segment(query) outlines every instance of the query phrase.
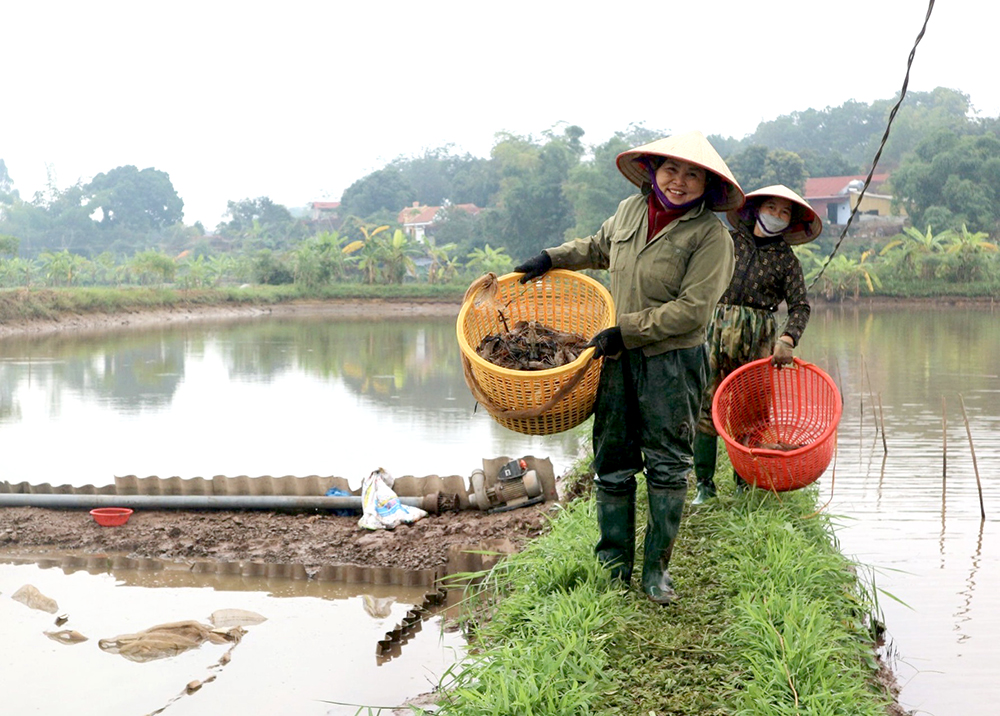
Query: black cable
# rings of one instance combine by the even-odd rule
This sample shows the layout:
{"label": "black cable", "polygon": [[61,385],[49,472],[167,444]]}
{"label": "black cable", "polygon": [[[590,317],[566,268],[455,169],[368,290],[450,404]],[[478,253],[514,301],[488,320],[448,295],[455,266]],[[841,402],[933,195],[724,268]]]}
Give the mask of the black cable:
{"label": "black cable", "polygon": [[910,71],[917,47],[924,35],[936,0],[929,0],[928,8],[923,25],[908,56],[907,66],[899,98],[890,113],[885,131],[878,149],[873,160],[872,167],[866,178],[855,205],[844,228],[831,253],[822,266],[820,270],[810,283],[807,289],[811,289],[820,278],[841,245],[860,206],[865,193],[871,181],[882,152],[889,136],[891,125],[902,102],[905,97],[909,80]]}

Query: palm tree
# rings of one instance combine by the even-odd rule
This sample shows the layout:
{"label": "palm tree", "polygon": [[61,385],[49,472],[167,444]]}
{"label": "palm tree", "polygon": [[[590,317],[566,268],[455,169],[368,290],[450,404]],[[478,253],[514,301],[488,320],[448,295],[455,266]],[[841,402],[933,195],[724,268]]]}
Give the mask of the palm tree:
{"label": "palm tree", "polygon": [[18,286],[31,287],[33,279],[40,270],[38,263],[33,259],[26,259],[18,257],[10,258],[6,263],[6,270],[14,285]]}
{"label": "palm tree", "polygon": [[[841,300],[850,294],[856,299],[860,296],[861,286],[865,285],[870,293],[874,292],[876,286],[881,287],[881,281],[870,265],[864,264],[873,252],[868,251],[863,253],[859,259],[853,259],[841,254],[834,256],[827,265],[819,281],[819,292],[828,300]],[[819,266],[808,275],[807,280],[813,279],[820,270]]]}
{"label": "palm tree", "polygon": [[804,274],[808,274],[821,265],[823,259],[819,254],[815,245],[810,243],[793,246],[793,251],[800,262]]}
{"label": "palm tree", "polygon": [[209,257],[207,261],[207,271],[211,286],[217,286],[228,276],[235,274],[237,261],[231,254],[218,254]]}
{"label": "palm tree", "polygon": [[998,251],[998,245],[989,241],[989,235],[985,232],[969,232],[967,225],[963,223],[960,232],[950,231],[945,244],[946,253],[962,252],[967,253],[993,253]]}
{"label": "palm tree", "polygon": [[925,260],[929,256],[940,253],[944,250],[945,244],[955,232],[947,230],[936,235],[932,233],[932,227],[928,225],[925,234],[911,226],[905,227],[900,238],[889,242],[880,252],[880,256],[891,255],[898,265],[908,271],[914,272],[919,267],[922,278],[931,278],[934,268],[933,264]]}
{"label": "palm tree", "polygon": [[455,243],[448,243],[441,246],[431,245],[427,248],[432,262],[428,269],[428,283],[445,283],[454,278],[457,272],[457,258],[451,255],[457,246]]}
{"label": "palm tree", "polygon": [[383,225],[371,230],[365,226],[358,227],[365,238],[360,247],[356,247],[357,242],[353,242],[346,247],[351,249],[351,253],[358,252],[356,259],[364,278],[365,283],[374,284],[378,277],[385,251],[384,237],[379,236],[390,227]]}
{"label": "palm tree", "polygon": [[499,276],[509,272],[513,264],[513,260],[506,253],[505,248],[494,249],[488,243],[481,249],[475,249],[467,255],[466,269],[477,270],[483,274],[492,272]]}
{"label": "palm tree", "polygon": [[56,253],[45,251],[39,257],[46,279],[53,285],[61,285],[70,286],[75,282],[78,272],[86,266],[87,261],[84,257],[71,253],[66,248]]}
{"label": "palm tree", "polygon": [[965,223],[962,223],[961,232],[951,232],[945,246],[945,253],[956,256],[955,279],[965,282],[974,280],[984,277],[986,259],[982,254],[999,252],[997,244],[988,241],[989,235],[984,232],[969,232]]}
{"label": "palm tree", "polygon": [[414,275],[416,268],[414,257],[423,253],[421,246],[411,238],[409,234],[397,228],[390,240],[386,242],[383,257],[385,275],[390,283],[401,284],[406,275]]}

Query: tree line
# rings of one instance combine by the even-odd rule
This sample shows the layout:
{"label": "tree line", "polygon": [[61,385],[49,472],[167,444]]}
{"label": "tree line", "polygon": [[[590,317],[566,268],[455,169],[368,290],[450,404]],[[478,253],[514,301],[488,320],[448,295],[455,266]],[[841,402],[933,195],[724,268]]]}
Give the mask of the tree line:
{"label": "tree line", "polygon": [[[226,218],[213,229],[183,223],[183,203],[163,170],[120,166],[63,190],[50,185],[30,199],[20,197],[0,158],[0,284],[106,282],[138,283],[183,278],[193,283],[252,281],[268,283],[343,281],[383,282],[456,280],[485,264],[499,268],[567,239],[592,233],[635,188],[620,175],[613,162],[619,152],[669,133],[636,123],[598,144],[586,144],[584,128],[566,123],[532,136],[498,133],[488,158],[456,153],[450,146],[396,159],[352,184],[342,195],[338,222],[313,222],[264,197],[228,201]],[[976,117],[966,94],[940,87],[930,92],[910,92],[895,119],[877,171],[891,173],[889,189],[919,235],[982,236],[985,244],[1000,231],[997,209],[1000,190],[1000,119]],[[802,194],[808,177],[865,174],[881,141],[894,99],[801,111],[762,123],[746,138],[709,136],[746,191],[781,182]],[[398,223],[398,212],[414,203],[445,207],[424,241],[416,242]],[[873,264],[906,243],[905,234],[877,245],[848,242],[841,258]],[[833,245],[837,227],[830,227],[811,250],[823,256]],[[996,268],[987,261],[974,275],[993,276]],[[483,208],[477,215],[459,210],[460,203]],[[966,275],[937,266],[937,277]],[[893,240],[901,242],[881,254]]]}

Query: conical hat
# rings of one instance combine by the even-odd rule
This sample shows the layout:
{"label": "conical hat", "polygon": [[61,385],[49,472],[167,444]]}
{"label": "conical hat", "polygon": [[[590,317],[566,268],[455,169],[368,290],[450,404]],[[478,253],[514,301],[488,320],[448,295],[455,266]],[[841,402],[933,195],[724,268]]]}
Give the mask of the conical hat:
{"label": "conical hat", "polygon": [[716,175],[721,181],[725,188],[724,196],[715,198],[709,208],[715,211],[724,211],[740,207],[744,200],[743,191],[722,158],[701,132],[692,131],[664,138],[626,151],[618,155],[616,162],[621,173],[631,182],[640,187],[649,183],[649,177],[646,169],[640,162],[641,157],[649,155],[670,157],[696,165]]}
{"label": "conical hat", "polygon": [[819,216],[806,201],[795,192],[783,185],[772,185],[746,194],[746,205],[741,209],[732,209],[727,212],[727,218],[730,224],[735,228],[742,222],[755,219],[755,213],[751,210],[760,205],[769,197],[780,197],[788,200],[800,210],[793,213],[793,219],[789,229],[781,235],[789,245],[798,245],[810,242],[819,237],[822,231],[822,222]]}

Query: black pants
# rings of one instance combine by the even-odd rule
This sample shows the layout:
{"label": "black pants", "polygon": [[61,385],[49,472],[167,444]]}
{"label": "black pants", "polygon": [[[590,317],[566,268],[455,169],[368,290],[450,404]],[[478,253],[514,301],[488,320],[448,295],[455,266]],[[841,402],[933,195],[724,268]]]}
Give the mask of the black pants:
{"label": "black pants", "polygon": [[596,401],[593,431],[594,465],[597,485],[610,494],[633,494],[636,488],[635,474],[645,469],[648,486],[664,489],[679,489],[687,487],[687,475],[692,465],[693,443],[702,395],[707,382],[707,351],[704,344],[692,348],[676,350],[648,357],[639,349],[626,350],[618,360],[604,359]]}

